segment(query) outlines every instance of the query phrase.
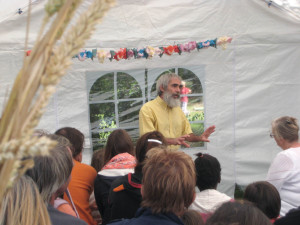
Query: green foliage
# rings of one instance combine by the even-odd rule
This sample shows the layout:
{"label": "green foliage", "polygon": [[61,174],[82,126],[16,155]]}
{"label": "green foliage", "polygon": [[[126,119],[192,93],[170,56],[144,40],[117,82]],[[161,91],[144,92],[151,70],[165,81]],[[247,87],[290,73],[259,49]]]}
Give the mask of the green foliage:
{"label": "green foliage", "polygon": [[[104,130],[102,129],[115,128],[117,127],[114,121],[106,118],[104,118],[104,114],[97,114],[98,117],[100,122],[99,125],[99,129]],[[99,134],[99,143],[104,144],[106,141],[108,137],[111,133],[113,131],[108,131],[104,132],[100,131]],[[111,116],[114,117],[114,115]]]}
{"label": "green foliage", "polygon": [[244,192],[245,188],[246,187],[238,184],[235,184],[235,186],[234,199],[243,199]]}
{"label": "green foliage", "polygon": [[198,112],[191,112],[187,115],[187,119],[190,121],[203,121],[204,119],[204,112],[202,111]]}

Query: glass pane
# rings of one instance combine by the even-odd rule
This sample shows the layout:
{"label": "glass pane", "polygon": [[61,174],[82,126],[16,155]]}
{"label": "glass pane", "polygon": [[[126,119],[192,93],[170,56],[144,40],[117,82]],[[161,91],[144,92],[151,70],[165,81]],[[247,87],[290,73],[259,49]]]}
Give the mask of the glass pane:
{"label": "glass pane", "polygon": [[[202,123],[193,123],[195,124],[191,124],[191,126],[192,130],[195,135],[201,135],[203,133],[204,129],[204,124]],[[204,146],[204,142],[189,142],[191,148],[196,147],[202,147]],[[186,148],[183,146],[181,146],[181,148]]]}
{"label": "glass pane", "polygon": [[136,144],[136,143],[139,137],[139,128],[133,128],[131,129],[125,129],[128,133],[132,139],[132,140],[134,143],[135,146]]}
{"label": "glass pane", "polygon": [[142,97],[142,92],[140,87],[137,81],[131,76],[127,74],[122,72],[118,72],[117,75],[117,91],[118,99],[137,98]]}
{"label": "glass pane", "polygon": [[[109,135],[112,131],[104,138],[100,139],[99,137],[99,133],[97,132],[92,132],[92,137],[93,151],[100,149],[105,147],[107,139]],[[135,146],[139,136],[139,129],[137,128],[133,128],[131,129],[125,129],[128,133],[132,139],[132,140],[134,143]]]}
{"label": "glass pane", "polygon": [[187,113],[186,114],[186,115],[189,121],[204,121],[204,112],[203,97],[201,96],[195,96],[191,97],[188,97],[188,103],[186,108],[183,107],[185,107],[182,103],[182,110]]}
{"label": "glass pane", "polygon": [[139,125],[139,111],[143,104],[143,101],[128,101],[124,102],[119,102],[118,106],[119,116],[119,124],[120,128],[125,127],[130,127],[134,126],[138,127]]}
{"label": "glass pane", "polygon": [[181,76],[182,80],[186,82],[186,87],[190,88],[194,94],[197,93],[203,93],[203,91],[201,83],[198,77],[191,71],[187,69],[182,68],[178,68],[178,75]]}
{"label": "glass pane", "polygon": [[102,103],[100,104],[90,104],[90,117],[92,136],[93,145],[93,149],[95,150],[95,146],[101,146],[105,143],[108,136],[116,127],[115,114],[115,107],[114,103]]}
{"label": "glass pane", "polygon": [[175,73],[175,68],[171,68],[173,69],[169,69],[160,74],[156,79],[154,84],[152,85],[151,90],[151,97],[154,98],[157,96],[156,86],[156,82],[159,78],[161,76],[164,74],[169,73]]}
{"label": "glass pane", "polygon": [[97,79],[91,88],[89,96],[89,100],[92,101],[110,100],[114,99],[114,74],[112,73],[108,73]]}
{"label": "glass pane", "polygon": [[97,132],[92,132],[92,143],[93,151],[98,150],[102,148],[104,148],[106,141],[107,140],[103,140],[101,141],[99,137],[99,133]]}

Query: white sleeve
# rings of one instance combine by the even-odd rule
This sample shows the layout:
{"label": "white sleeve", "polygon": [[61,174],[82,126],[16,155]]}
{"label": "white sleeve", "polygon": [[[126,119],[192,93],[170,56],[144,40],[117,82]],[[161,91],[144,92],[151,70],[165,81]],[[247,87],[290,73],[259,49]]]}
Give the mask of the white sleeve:
{"label": "white sleeve", "polygon": [[280,193],[280,191],[282,186],[286,179],[290,173],[293,167],[293,162],[289,157],[284,154],[280,154],[280,152],[275,158],[270,167],[267,176],[267,181],[275,186]]}

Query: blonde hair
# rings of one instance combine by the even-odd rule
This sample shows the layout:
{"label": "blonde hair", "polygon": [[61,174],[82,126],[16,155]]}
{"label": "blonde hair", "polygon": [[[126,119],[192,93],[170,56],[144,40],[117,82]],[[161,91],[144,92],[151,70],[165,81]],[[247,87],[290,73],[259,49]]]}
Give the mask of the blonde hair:
{"label": "blonde hair", "polygon": [[67,147],[69,142],[67,139],[61,136],[52,134],[47,136],[49,139],[58,141],[57,145],[53,148],[49,150],[49,154],[45,156],[36,156],[33,158],[34,162],[34,167],[26,171],[26,175],[32,178],[36,183],[40,191],[41,195],[43,199],[46,203],[50,202],[52,195],[62,187],[68,180],[71,174],[73,166],[73,162],[72,157]]}
{"label": "blonde hair", "polygon": [[276,120],[272,121],[272,131],[275,137],[283,138],[284,139],[290,142],[293,142],[298,141],[299,137],[298,135],[299,129],[298,123],[296,118],[287,116],[286,116],[275,119]]}
{"label": "blonde hair", "polygon": [[2,201],[1,205],[0,224],[3,225],[21,225],[25,224],[32,225],[51,225],[51,223],[46,206],[43,200],[40,195],[38,190],[33,180],[26,176],[22,176],[16,181],[12,188],[7,191]]}
{"label": "blonde hair", "polygon": [[173,213],[177,215],[183,215],[185,208],[189,207],[194,198],[194,192],[196,180],[194,164],[191,157],[183,152],[157,147],[150,150],[147,155],[143,169],[143,200],[141,206],[151,208],[153,213]]}

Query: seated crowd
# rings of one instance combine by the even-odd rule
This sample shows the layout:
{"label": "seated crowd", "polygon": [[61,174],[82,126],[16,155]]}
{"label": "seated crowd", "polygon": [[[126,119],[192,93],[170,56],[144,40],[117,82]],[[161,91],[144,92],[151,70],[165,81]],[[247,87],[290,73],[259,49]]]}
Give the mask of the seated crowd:
{"label": "seated crowd", "polygon": [[[44,156],[37,156],[33,158],[34,166],[23,175],[6,194],[1,205],[1,224],[5,225],[12,224],[36,224],[56,225],[81,224],[96,225],[100,224],[125,225],[150,224],[225,225],[229,224],[246,225],[283,224],[290,225],[299,223],[300,214],[299,199],[290,200],[296,196],[296,189],[300,184],[295,176],[299,166],[296,162],[299,150],[298,135],[299,128],[296,120],[290,116],[275,120],[272,124],[272,133],[278,145],[285,151],[276,157],[269,171],[267,181],[259,181],[249,184],[245,189],[243,199],[234,199],[218,191],[217,187],[221,180],[221,166],[218,159],[208,154],[197,153],[194,162],[191,157],[183,152],[168,147],[167,141],[161,133],[157,131],[149,132],[139,137],[135,147],[129,135],[125,130],[117,129],[110,134],[104,149],[95,151],[93,155],[91,166],[81,163],[84,140],[84,136],[79,130],[69,127],[65,127],[58,130],[53,134],[37,132],[36,136],[45,136],[57,142],[56,146],[49,150],[49,154]],[[279,159],[284,160],[285,164],[279,165]],[[286,188],[286,182],[294,185]]]}

